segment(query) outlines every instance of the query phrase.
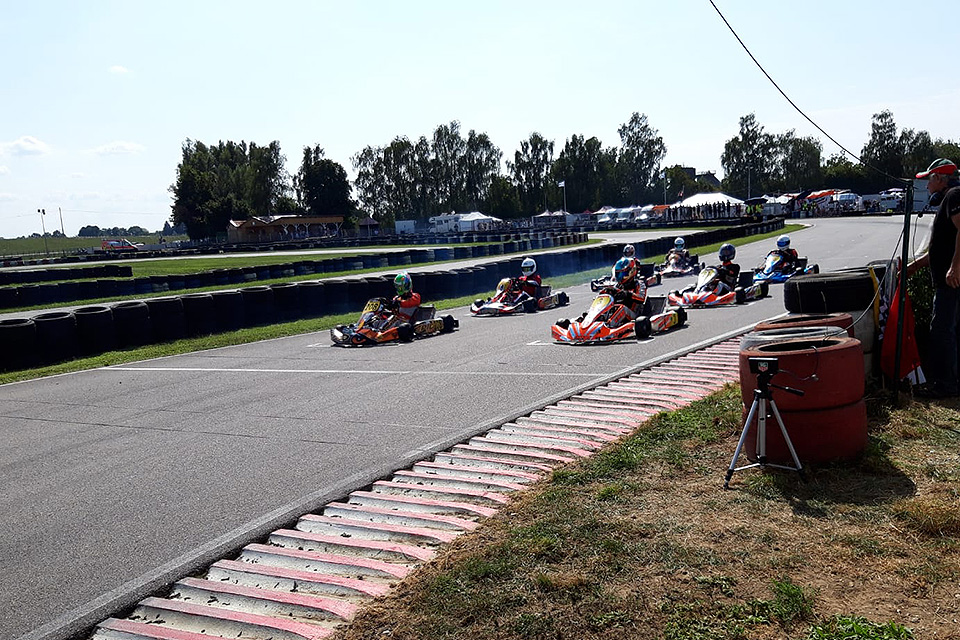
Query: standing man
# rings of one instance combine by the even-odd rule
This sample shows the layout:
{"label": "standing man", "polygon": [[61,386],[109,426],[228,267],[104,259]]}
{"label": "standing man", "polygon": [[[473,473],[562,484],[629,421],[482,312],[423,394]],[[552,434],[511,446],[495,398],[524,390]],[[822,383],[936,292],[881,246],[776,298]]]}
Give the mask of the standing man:
{"label": "standing man", "polygon": [[960,327],[960,231],[960,184],[956,180],[957,165],[949,159],[940,158],[934,161],[926,171],[915,174],[918,179],[929,178],[928,189],[931,194],[931,204],[940,204],[934,222],[928,252],[908,265],[908,275],[913,273],[919,268],[929,265],[935,289],[931,319],[929,360],[926,372],[929,382],[915,391],[916,396],[930,398],[942,398],[958,396],[958,331]]}

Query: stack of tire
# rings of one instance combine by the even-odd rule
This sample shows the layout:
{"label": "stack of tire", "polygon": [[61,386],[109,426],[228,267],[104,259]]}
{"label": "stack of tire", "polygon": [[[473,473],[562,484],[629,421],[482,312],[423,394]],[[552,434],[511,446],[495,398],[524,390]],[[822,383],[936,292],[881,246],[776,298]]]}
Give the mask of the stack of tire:
{"label": "stack of tire", "polygon": [[[771,387],[773,398],[801,463],[822,463],[853,460],[862,453],[867,443],[867,417],[864,399],[865,373],[860,341],[848,334],[853,326],[853,318],[847,313],[825,314],[817,321],[808,316],[796,316],[792,327],[788,318],[770,323],[762,323],[744,337],[739,356],[739,370],[744,421],[754,398],[758,377],[750,372],[749,359],[758,357],[778,359],[779,372],[772,383],[804,391],[802,397]],[[768,463],[791,465],[792,459],[773,412],[769,408],[766,423],[766,457]],[[752,460],[757,460],[756,419],[745,445],[746,456]]]}
{"label": "stack of tire", "polygon": [[853,318],[853,336],[861,341],[866,375],[874,375],[879,361],[874,355],[879,353],[874,306],[877,295],[877,277],[873,267],[863,267],[823,273],[796,276],[784,283],[784,307],[793,314],[828,314],[847,311]]}

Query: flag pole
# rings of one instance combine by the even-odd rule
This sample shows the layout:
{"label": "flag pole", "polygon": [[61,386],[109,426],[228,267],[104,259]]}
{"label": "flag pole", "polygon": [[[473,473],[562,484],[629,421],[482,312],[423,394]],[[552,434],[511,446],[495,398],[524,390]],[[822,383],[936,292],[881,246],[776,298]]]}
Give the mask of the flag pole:
{"label": "flag pole", "polygon": [[567,211],[567,203],[566,196],[565,179],[563,182],[563,205],[564,213],[568,212]]}

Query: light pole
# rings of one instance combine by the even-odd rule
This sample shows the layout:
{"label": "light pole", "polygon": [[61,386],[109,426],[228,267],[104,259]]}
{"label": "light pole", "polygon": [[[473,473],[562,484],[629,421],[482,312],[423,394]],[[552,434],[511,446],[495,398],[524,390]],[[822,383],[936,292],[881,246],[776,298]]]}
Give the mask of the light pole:
{"label": "light pole", "polygon": [[61,224],[61,232],[64,238],[66,237],[63,223],[62,214],[62,208],[58,206],[58,210]]}
{"label": "light pole", "polygon": [[37,209],[38,213],[42,214],[41,215],[41,221],[43,234],[43,238],[45,250],[46,255],[49,256],[49,250],[48,250],[44,219],[45,213],[45,209]]}

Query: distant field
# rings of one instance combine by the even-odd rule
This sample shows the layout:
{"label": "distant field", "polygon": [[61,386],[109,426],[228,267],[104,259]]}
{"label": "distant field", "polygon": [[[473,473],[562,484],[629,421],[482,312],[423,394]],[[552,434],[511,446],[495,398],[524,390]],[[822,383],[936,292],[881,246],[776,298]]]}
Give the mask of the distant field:
{"label": "distant field", "polygon": [[[65,253],[74,253],[77,249],[86,248],[99,248],[103,239],[118,239],[120,238],[62,237],[47,237],[45,247],[43,238],[39,237],[8,239],[0,238],[0,256],[15,256],[36,254],[43,255],[47,250],[52,257]],[[148,244],[156,244],[159,238],[159,234],[152,234],[148,236],[125,236],[130,242]],[[164,236],[165,241],[170,242],[189,239],[184,235]]]}

